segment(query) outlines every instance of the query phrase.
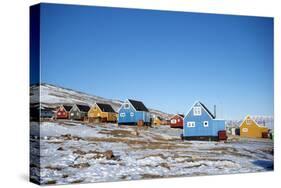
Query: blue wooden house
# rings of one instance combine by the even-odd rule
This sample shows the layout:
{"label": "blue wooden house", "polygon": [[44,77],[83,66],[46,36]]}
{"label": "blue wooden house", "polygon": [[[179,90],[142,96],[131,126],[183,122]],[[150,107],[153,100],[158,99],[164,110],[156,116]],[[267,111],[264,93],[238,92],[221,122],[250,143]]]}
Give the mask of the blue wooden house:
{"label": "blue wooden house", "polygon": [[218,132],[224,130],[225,130],[225,120],[222,120],[216,119],[215,110],[214,108],[214,114],[211,113],[204,104],[197,100],[185,116],[184,121],[183,138],[187,140],[218,140]]}
{"label": "blue wooden house", "polygon": [[54,108],[46,107],[41,107],[40,110],[40,117],[43,118],[53,118],[55,114],[55,109]]}
{"label": "blue wooden house", "polygon": [[129,99],[127,99],[122,105],[119,110],[118,113],[118,125],[137,125],[138,123],[138,122],[142,121],[144,125],[151,125],[151,117],[149,111],[144,104],[140,101],[133,100]]}

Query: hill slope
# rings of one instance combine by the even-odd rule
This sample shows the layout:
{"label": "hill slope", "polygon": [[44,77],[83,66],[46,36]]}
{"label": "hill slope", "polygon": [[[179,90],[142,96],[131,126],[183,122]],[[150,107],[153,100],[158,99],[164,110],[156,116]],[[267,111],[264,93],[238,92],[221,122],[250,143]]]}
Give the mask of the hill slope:
{"label": "hill slope", "polygon": [[[115,111],[119,111],[118,110],[123,102],[124,101],[104,98],[99,96],[92,95],[81,92],[66,88],[44,83],[43,83],[39,85],[32,85],[30,88],[30,102],[34,104],[39,102],[38,98],[39,94],[40,91],[40,100],[42,105],[48,107],[55,107],[61,104],[87,104],[91,106],[92,105],[96,102],[99,102],[109,104],[113,107]],[[155,115],[160,116],[164,118],[168,118],[172,115],[155,109],[149,109],[152,114]]]}

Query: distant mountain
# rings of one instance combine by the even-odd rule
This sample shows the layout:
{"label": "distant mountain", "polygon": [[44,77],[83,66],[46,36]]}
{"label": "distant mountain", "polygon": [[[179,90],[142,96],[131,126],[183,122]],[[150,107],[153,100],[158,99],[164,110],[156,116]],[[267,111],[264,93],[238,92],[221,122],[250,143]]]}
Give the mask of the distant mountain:
{"label": "distant mountain", "polygon": [[[55,107],[61,104],[86,104],[92,106],[95,102],[99,102],[109,104],[113,107],[115,111],[119,111],[118,110],[123,102],[123,101],[119,100],[109,99],[98,96],[92,95],[66,88],[53,85],[44,83],[43,83],[39,85],[32,85],[30,88],[30,102],[34,104],[38,103],[38,96],[40,96],[40,103],[41,101],[42,106],[49,107]],[[152,115],[160,116],[164,118],[168,118],[171,117],[171,114],[166,113],[156,109],[149,109]],[[144,104],[148,106],[150,105]],[[40,91],[40,95],[39,94]]]}

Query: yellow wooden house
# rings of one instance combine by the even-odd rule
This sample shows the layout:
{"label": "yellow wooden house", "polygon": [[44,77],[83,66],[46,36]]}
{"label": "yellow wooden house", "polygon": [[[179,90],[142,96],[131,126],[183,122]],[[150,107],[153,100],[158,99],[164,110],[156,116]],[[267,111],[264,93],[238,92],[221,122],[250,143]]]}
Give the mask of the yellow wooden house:
{"label": "yellow wooden house", "polygon": [[158,116],[157,116],[153,118],[153,125],[161,125],[162,123],[162,119]]}
{"label": "yellow wooden house", "polygon": [[163,118],[159,116],[155,116],[153,119],[153,120],[152,124],[155,125],[167,125],[168,124],[166,120],[165,122],[165,118],[164,120]]}
{"label": "yellow wooden house", "polygon": [[117,114],[114,110],[111,105],[107,104],[99,103],[95,103],[91,108],[88,113],[88,116],[89,122],[99,123],[100,122],[116,122],[117,120]]}
{"label": "yellow wooden house", "polygon": [[268,128],[264,126],[260,125],[253,119],[248,115],[243,121],[240,125],[240,135],[241,137],[256,138],[262,138],[263,136],[263,134],[267,134],[268,132]]}

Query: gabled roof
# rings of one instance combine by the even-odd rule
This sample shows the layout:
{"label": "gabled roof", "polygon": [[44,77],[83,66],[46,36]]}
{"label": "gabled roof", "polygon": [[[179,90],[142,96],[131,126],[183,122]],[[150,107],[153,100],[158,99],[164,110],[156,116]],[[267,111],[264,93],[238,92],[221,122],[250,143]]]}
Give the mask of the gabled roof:
{"label": "gabled roof", "polygon": [[137,111],[142,111],[149,112],[149,111],[144,104],[140,101],[132,100],[133,99],[128,99],[128,100],[132,105],[135,109]]}
{"label": "gabled roof", "polygon": [[257,120],[256,122],[250,115],[247,115],[244,119],[239,126],[240,128],[244,122],[248,119],[252,120],[257,126],[263,128],[267,128],[267,127],[262,125],[258,123],[257,124]]}
{"label": "gabled roof", "polygon": [[208,109],[204,104],[199,101],[198,101],[200,104],[207,112],[214,120],[215,118],[215,117]]}
{"label": "gabled roof", "polygon": [[177,114],[178,116],[183,117],[184,117],[184,114]]}
{"label": "gabled roof", "polygon": [[111,105],[102,103],[96,103],[99,108],[100,108],[102,112],[111,112],[115,113],[115,112]]}
{"label": "gabled roof", "polygon": [[72,106],[68,105],[62,105],[67,112],[69,112],[71,110]]}
{"label": "gabled roof", "polygon": [[41,108],[41,111],[54,111],[54,108],[48,107],[45,107]]}
{"label": "gabled roof", "polygon": [[200,105],[207,113],[212,119],[215,119],[215,117],[208,109],[202,102],[198,101],[196,101],[191,107],[190,109],[186,115],[187,116],[196,104],[199,103]]}
{"label": "gabled roof", "polygon": [[88,112],[90,109],[91,108],[87,105],[77,105],[77,106],[81,112]]}
{"label": "gabled roof", "polygon": [[170,119],[172,119],[177,116],[183,118],[184,118],[184,115],[182,114],[177,114],[173,115]]}

